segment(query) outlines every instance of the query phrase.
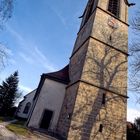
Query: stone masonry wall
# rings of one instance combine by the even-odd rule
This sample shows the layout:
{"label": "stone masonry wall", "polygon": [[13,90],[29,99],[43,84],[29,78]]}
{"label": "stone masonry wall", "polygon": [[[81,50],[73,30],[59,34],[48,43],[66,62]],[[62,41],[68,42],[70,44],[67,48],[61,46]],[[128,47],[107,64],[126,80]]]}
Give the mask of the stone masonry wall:
{"label": "stone masonry wall", "polygon": [[96,86],[100,87],[116,92],[125,96],[126,96],[127,90],[127,57],[126,55],[99,42],[91,38],[90,41],[88,48],[88,51],[86,57],[82,77],[80,78]]}
{"label": "stone masonry wall", "polygon": [[[71,82],[67,88],[66,94],[58,124],[58,133],[65,137],[66,139],[71,140],[126,140],[126,121],[127,99],[127,64],[128,28],[127,21],[127,9],[125,4],[123,0],[121,0],[121,5],[120,20],[115,19],[118,25],[117,29],[110,28],[108,24],[108,19],[112,16],[104,11],[107,7],[108,2],[105,0],[99,0],[99,4],[100,8],[97,8],[83,28],[79,32],[70,62],[70,78]],[[104,10],[99,9],[101,8]]]}
{"label": "stone masonry wall", "polygon": [[74,83],[75,82],[81,78],[82,73],[85,60],[88,47],[89,43],[89,40],[87,40],[78,51],[78,52],[73,55],[70,62],[69,74],[70,76],[70,84]]}
{"label": "stone masonry wall", "polygon": [[[112,28],[108,25],[109,21],[109,18],[111,18],[111,16],[100,9],[99,8],[96,12],[96,16],[94,22],[91,35],[89,35],[100,40],[101,41],[102,41],[126,53],[128,53],[128,25],[116,19],[115,18],[116,25],[117,23],[118,28],[114,29]],[[110,42],[110,36],[112,37]]]}
{"label": "stone masonry wall", "polygon": [[[68,136],[68,140],[118,140],[125,140],[126,136],[125,137],[126,123],[126,99],[117,95],[105,91],[88,84],[82,82],[79,86],[78,94],[76,100],[74,111],[72,117],[72,119]],[[106,103],[104,106],[102,103],[102,96],[104,92],[106,95]],[[102,132],[98,132],[101,124],[103,125],[103,129]]]}
{"label": "stone masonry wall", "polygon": [[[120,10],[120,15],[119,16],[122,21],[127,23],[128,21],[128,8],[126,4],[125,5],[124,0],[120,0],[120,7],[121,5]],[[106,11],[107,11],[108,7],[109,0],[99,0],[98,5],[99,7]]]}
{"label": "stone masonry wall", "polygon": [[65,99],[63,103],[62,110],[61,108],[61,113],[57,127],[57,133],[65,138],[67,138],[70,125],[71,121],[71,117],[72,115],[75,102],[76,98],[79,85],[78,83],[70,87],[68,87],[65,95]]}

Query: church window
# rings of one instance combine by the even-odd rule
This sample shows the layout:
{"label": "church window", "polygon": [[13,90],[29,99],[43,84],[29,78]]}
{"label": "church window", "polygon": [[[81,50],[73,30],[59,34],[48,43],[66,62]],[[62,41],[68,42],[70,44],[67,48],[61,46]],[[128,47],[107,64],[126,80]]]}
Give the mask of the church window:
{"label": "church window", "polygon": [[109,0],[108,11],[110,12],[117,17],[119,17],[120,5],[120,0]]}
{"label": "church window", "polygon": [[31,106],[31,104],[32,103],[28,102],[25,107],[23,112],[24,114],[28,114],[29,110]]}
{"label": "church window", "polygon": [[69,119],[71,119],[71,113],[69,113],[67,117]]}
{"label": "church window", "polygon": [[99,127],[99,132],[102,132],[103,130],[103,125],[101,123]]}
{"label": "church window", "polygon": [[106,94],[104,93],[102,97],[102,104],[105,105],[106,101]]}

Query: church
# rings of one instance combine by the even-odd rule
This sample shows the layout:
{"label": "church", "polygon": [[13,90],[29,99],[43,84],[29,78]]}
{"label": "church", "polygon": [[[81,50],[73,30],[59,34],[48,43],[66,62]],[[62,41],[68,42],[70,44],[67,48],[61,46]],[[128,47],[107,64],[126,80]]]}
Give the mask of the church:
{"label": "church", "polygon": [[[27,126],[30,128],[41,129],[52,132],[60,136],[64,139],[71,140],[126,140],[126,125],[127,103],[127,77],[128,39],[128,7],[134,5],[126,0],[89,0],[81,18],[82,20],[80,27],[72,53],[69,64],[59,71],[55,72],[42,74],[39,84],[36,90],[29,95],[33,95],[31,100],[32,106],[28,109]],[[26,101],[29,96],[24,100]]]}

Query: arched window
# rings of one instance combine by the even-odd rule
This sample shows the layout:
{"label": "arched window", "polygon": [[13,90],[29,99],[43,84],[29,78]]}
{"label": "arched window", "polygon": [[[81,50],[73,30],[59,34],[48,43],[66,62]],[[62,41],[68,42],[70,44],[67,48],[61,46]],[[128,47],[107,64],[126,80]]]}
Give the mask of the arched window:
{"label": "arched window", "polygon": [[25,107],[23,112],[24,114],[28,114],[29,110],[31,106],[31,104],[32,103],[28,102]]}
{"label": "arched window", "polygon": [[117,17],[119,17],[120,11],[120,0],[109,0],[108,11],[115,15]]}

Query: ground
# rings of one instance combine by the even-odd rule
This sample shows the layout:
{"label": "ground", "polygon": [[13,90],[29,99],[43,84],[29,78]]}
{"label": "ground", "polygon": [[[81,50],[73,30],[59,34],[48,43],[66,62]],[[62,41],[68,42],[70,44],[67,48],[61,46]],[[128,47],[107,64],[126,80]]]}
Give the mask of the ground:
{"label": "ground", "polygon": [[27,130],[22,121],[8,119],[8,121],[5,121],[5,118],[1,117],[0,118],[0,140],[57,140],[55,139],[54,139],[48,136],[49,137],[40,136],[42,135],[37,135],[32,133],[28,130]]}

